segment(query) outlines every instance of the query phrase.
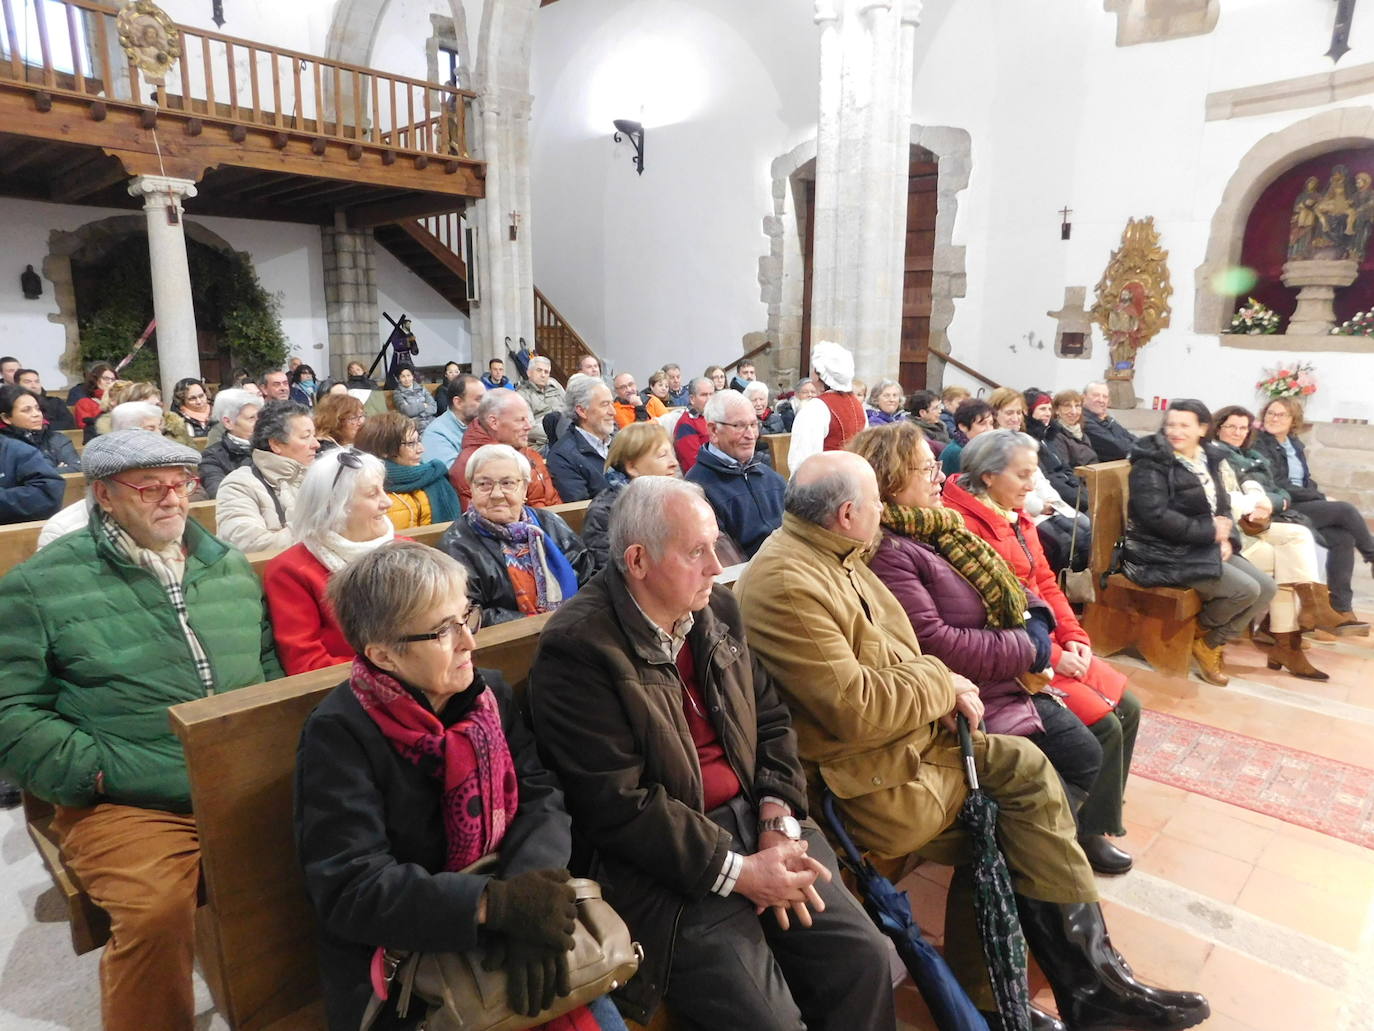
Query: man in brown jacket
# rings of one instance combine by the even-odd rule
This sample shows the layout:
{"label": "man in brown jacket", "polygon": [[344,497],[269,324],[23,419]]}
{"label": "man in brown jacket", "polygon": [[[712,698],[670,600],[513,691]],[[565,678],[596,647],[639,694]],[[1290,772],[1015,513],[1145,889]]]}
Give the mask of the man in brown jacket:
{"label": "man in brown jacket", "polygon": [[466,465],[477,449],[485,444],[500,443],[513,447],[530,461],[531,475],[526,495],[526,504],[532,507],[546,507],[563,503],[541,454],[529,445],[529,436],[533,423],[530,406],[523,396],[511,389],[499,388],[488,391],[483,397],[472,421],[464,433],[462,449],[450,468],[449,478],[459,496],[462,509],[467,510],[471,500],[471,489],[466,476]]}
{"label": "man in brown jacket", "polygon": [[[866,564],[865,555],[878,537],[882,507],[874,471],[856,454],[832,450],[808,458],[792,475],[782,526],[761,546],[736,588],[751,645],[789,703],[813,801],[825,786],[834,794],[857,841],[881,858],[915,854],[957,867],[947,907],[945,955],[980,1010],[994,1009],[971,908],[967,837],[955,822],[967,792],[954,722],[956,710],[976,725],[982,713],[974,685],[922,653],[904,609]],[[1131,1028],[1141,1031],[1177,1031],[1209,1016],[1207,1001],[1194,993],[1164,991],[1139,984],[1108,941],[1091,869],[1075,838],[1075,823],[1061,785],[1044,754],[1024,738],[974,733],[975,763],[981,786],[999,804],[998,837],[1009,865],[1028,946],[1052,985],[1061,1016],[1070,1029]],[[1033,1027],[1054,1028],[1054,1019],[1036,1012]]]}
{"label": "man in brown jacket", "polygon": [[729,590],[713,582],[722,569],[713,549],[720,530],[700,488],[668,477],[639,477],[626,488],[614,510],[609,531],[612,563],[556,612],[541,635],[530,677],[530,708],[540,748],[560,777],[576,831],[594,851],[593,873],[646,952],[639,972],[616,996],[625,1012],[644,1023],[664,998],[679,1026],[757,1031],[892,1031],[895,1022],[885,943],[837,877],[835,856],[806,812],[806,790],[787,710],[744,640],[739,610]]}

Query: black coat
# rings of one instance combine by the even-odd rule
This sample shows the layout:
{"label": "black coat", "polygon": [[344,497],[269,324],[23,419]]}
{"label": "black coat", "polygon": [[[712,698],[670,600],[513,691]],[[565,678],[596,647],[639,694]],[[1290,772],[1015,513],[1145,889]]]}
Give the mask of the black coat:
{"label": "black coat", "polygon": [[1066,504],[1073,506],[1080,512],[1087,512],[1089,505],[1088,491],[1080,478],[1074,471],[1074,467],[1066,464],[1057,452],[1050,445],[1051,430],[1035,420],[1026,420],[1027,433],[1039,442],[1038,463],[1042,473]]}
{"label": "black coat", "polygon": [[[484,626],[526,617],[518,605],[499,541],[476,533],[463,517],[453,521],[441,538],[438,546],[465,566],[469,573],[468,588],[470,599],[481,606]],[[581,540],[560,516],[545,509],[532,509],[549,540],[563,553],[576,574],[579,586],[585,584],[596,572],[595,562]]]}
{"label": "black coat", "polygon": [[[333,690],[305,722],[299,747],[295,786],[296,843],[306,885],[318,918],[319,958],[330,1031],[356,1031],[370,994],[369,963],[376,945],[408,950],[464,951],[479,944],[475,911],[489,877],[444,872],[446,845],[441,806],[442,784],[399,755],[355,698],[347,681]],[[556,778],[544,768],[510,689],[497,671],[478,670],[497,700],[519,784],[519,808],[501,843],[496,877],[504,878],[530,870],[566,867],[571,851],[570,822]],[[456,721],[465,709],[454,700],[440,717],[446,726]],[[407,1025],[384,1019],[378,1030],[415,1024],[420,1014],[413,1011]]]}
{"label": "black coat", "polygon": [[1073,436],[1058,419],[1052,421],[1046,432],[1044,443],[1053,450],[1062,463],[1071,471],[1079,466],[1096,464],[1101,460],[1091,445],[1086,440],[1080,440]]}
{"label": "black coat", "polygon": [[589,500],[606,488],[605,460],[579,431],[571,428],[564,433],[560,428],[557,440],[548,450],[546,457],[547,466],[560,496],[564,502]]}
{"label": "black coat", "polygon": [[1085,409],[1083,413],[1083,429],[1088,442],[1101,462],[1120,460],[1128,458],[1132,449],[1138,438],[1114,418],[1109,416],[1104,419]]}
{"label": "black coat", "polygon": [[608,475],[608,487],[591,501],[584,517],[581,538],[593,560],[596,569],[604,568],[609,563],[609,523],[612,507],[629,481],[627,477],[615,470],[609,470]]}
{"label": "black coat", "polygon": [[46,427],[37,431],[25,431],[13,426],[0,427],[0,434],[30,445],[40,451],[60,474],[82,472],[80,456],[71,440],[64,434],[50,427]]}
{"label": "black coat", "polygon": [[1296,435],[1290,434],[1288,438],[1296,452],[1303,470],[1303,481],[1301,485],[1294,484],[1290,481],[1287,457],[1282,445],[1274,436],[1265,431],[1256,432],[1252,448],[1265,458],[1275,482],[1290,494],[1295,504],[1307,501],[1325,500],[1325,496],[1320,490],[1315,480],[1311,477],[1303,443]]}
{"label": "black coat", "polygon": [[[1215,539],[1214,515],[1231,516],[1230,501],[1221,475],[1222,452],[1211,444],[1202,445],[1216,490],[1216,512],[1210,507],[1200,479],[1180,462],[1162,432],[1140,439],[1132,449],[1123,570],[1131,580],[1145,587],[1165,586],[1182,587],[1221,575],[1221,550]],[[1237,555],[1240,550],[1240,538],[1233,528],[1231,544]]]}
{"label": "black coat", "polygon": [[[579,833],[596,851],[595,877],[646,953],[638,973],[616,996],[644,1024],[665,989],[678,913],[706,896],[735,844],[728,832],[705,815],[699,760],[683,710],[683,685],[676,666],[663,657],[620,572],[611,565],[551,618],[540,637],[530,675],[529,708],[539,746],[564,785]],[[728,761],[740,781],[744,798],[756,808],[764,794],[782,798],[802,819],[807,795],[789,713],[769,675],[747,646],[739,607],[728,587],[716,585],[706,606],[696,613],[685,647],[690,648],[704,701]]]}
{"label": "black coat", "polygon": [[58,431],[76,428],[74,417],[68,405],[59,398],[44,393],[39,396],[40,408],[49,428]]}
{"label": "black coat", "polygon": [[218,489],[222,481],[230,472],[248,463],[252,454],[252,444],[236,445],[226,433],[217,441],[209,446],[203,451],[198,473],[207,497],[213,500],[217,495]]}

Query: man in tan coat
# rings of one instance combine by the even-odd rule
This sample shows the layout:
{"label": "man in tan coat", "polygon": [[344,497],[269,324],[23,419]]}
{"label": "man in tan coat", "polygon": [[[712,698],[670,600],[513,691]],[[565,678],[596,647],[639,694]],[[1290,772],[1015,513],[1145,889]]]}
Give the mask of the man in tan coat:
{"label": "man in tan coat", "polygon": [[[967,792],[954,722],[956,710],[977,724],[982,710],[975,685],[922,654],[904,609],[866,564],[865,556],[879,534],[881,503],[873,470],[858,455],[836,451],[811,456],[797,469],[789,486],[783,523],[758,552],[736,586],[750,643],[789,704],[814,806],[823,786],[835,795],[855,839],[879,858],[915,854],[959,867],[951,886],[946,925],[946,955],[980,1009],[994,1008],[970,907],[967,839],[956,821]],[[1137,982],[1107,939],[1091,869],[1076,841],[1074,819],[1062,788],[1044,754],[1023,738],[974,733],[974,753],[981,786],[999,804],[998,836],[1010,867],[1026,941],[1053,987],[1061,1015],[1070,1028],[1127,1027],[1160,1031],[1191,1027],[1210,1014],[1205,998],[1151,988]],[[1053,1027],[1052,1018],[1037,1014],[1036,1027]]]}

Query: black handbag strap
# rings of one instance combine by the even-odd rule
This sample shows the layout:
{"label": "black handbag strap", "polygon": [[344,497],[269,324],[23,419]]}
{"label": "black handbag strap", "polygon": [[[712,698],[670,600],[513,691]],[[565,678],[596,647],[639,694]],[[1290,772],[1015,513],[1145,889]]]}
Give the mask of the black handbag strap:
{"label": "black handbag strap", "polygon": [[250,460],[250,465],[252,473],[263,485],[267,490],[272,500],[282,528],[286,528],[287,520],[283,505],[277,492],[267,480],[258,466]]}

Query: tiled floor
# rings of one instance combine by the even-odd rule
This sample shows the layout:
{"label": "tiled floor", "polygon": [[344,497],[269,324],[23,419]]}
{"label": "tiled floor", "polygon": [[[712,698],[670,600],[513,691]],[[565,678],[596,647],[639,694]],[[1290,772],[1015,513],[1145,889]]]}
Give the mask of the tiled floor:
{"label": "tiled floor", "polygon": [[[1121,878],[1098,878],[1113,940],[1144,981],[1205,992],[1214,1016],[1202,1026],[1211,1031],[1366,1031],[1374,1027],[1374,851],[1239,807],[1137,777],[1128,786],[1125,847],[1136,857],[1135,871]],[[1374,638],[1349,637],[1310,645],[1309,659],[1333,678],[1321,684],[1266,670],[1263,653],[1248,643],[1227,648],[1227,667],[1234,679],[1226,689],[1158,674],[1126,655],[1116,660],[1146,707],[1374,769]],[[926,864],[904,880],[922,924],[939,942],[948,871]],[[897,995],[904,1029],[934,1027],[913,988],[901,985]],[[1042,989],[1036,1000],[1051,1009],[1053,999]]]}

